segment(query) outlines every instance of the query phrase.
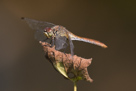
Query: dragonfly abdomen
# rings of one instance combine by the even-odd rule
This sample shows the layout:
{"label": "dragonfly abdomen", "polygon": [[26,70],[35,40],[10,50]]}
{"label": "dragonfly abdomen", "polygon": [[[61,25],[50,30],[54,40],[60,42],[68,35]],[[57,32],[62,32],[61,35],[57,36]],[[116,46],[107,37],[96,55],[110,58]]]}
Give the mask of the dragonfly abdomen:
{"label": "dragonfly abdomen", "polygon": [[77,36],[73,34],[69,34],[71,35],[71,39],[74,40],[81,41],[93,44],[100,46],[104,48],[107,48],[107,46],[103,43],[96,40],[82,37]]}

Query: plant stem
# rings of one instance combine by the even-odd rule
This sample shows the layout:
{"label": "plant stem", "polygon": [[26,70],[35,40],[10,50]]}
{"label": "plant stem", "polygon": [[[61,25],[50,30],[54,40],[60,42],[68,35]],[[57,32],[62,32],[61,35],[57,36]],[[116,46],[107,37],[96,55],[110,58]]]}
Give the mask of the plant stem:
{"label": "plant stem", "polygon": [[74,83],[74,91],[78,91],[77,90],[76,80]]}

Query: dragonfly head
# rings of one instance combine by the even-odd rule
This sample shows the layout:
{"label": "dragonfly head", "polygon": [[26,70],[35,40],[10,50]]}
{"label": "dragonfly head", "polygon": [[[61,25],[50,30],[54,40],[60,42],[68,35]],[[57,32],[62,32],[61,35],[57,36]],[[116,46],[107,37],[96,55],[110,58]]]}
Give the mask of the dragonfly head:
{"label": "dragonfly head", "polygon": [[53,36],[52,29],[48,27],[46,27],[44,31],[45,36],[49,38]]}

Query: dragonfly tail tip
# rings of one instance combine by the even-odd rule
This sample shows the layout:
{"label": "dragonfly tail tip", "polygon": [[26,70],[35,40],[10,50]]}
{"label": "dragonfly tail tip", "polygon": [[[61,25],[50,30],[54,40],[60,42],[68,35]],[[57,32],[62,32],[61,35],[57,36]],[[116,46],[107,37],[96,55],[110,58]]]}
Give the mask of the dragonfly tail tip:
{"label": "dragonfly tail tip", "polygon": [[104,45],[103,48],[108,48],[108,46]]}

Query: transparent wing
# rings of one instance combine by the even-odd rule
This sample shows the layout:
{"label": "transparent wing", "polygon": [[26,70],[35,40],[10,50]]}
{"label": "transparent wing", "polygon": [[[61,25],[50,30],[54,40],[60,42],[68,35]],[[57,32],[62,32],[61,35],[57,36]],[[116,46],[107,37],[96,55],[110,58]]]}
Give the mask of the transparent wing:
{"label": "transparent wing", "polygon": [[55,44],[56,50],[66,49],[67,45],[68,46],[67,42],[66,29],[62,26],[57,25],[53,27],[56,31],[55,34]]}
{"label": "transparent wing", "polygon": [[60,27],[56,34],[56,42],[55,46],[56,44],[56,49],[63,49],[67,47],[68,46],[67,42],[67,40],[69,40],[68,43],[69,42],[71,54],[73,57],[74,54],[73,49],[74,51],[74,46],[70,36],[69,33],[69,31],[65,29],[65,28],[61,26],[61,29]]}
{"label": "transparent wing", "polygon": [[55,42],[54,40],[55,44],[55,49],[58,50],[64,49],[68,46],[67,42],[67,38],[63,36],[64,37],[58,36],[56,37],[55,38]]}
{"label": "transparent wing", "polygon": [[43,42],[47,40],[48,38],[43,34],[44,33],[40,31],[36,31],[34,36],[36,40],[37,38],[38,41],[42,41]]}
{"label": "transparent wing", "polygon": [[55,24],[47,22],[41,21],[36,20],[27,18],[21,18],[26,21],[31,28],[38,31],[45,31],[43,30],[47,27],[51,27],[55,26]]}
{"label": "transparent wing", "polygon": [[35,34],[35,38],[39,41],[43,41],[47,38],[43,33],[44,29],[47,27],[51,27],[55,26],[55,24],[47,22],[35,20],[34,19],[24,18],[25,17],[21,18],[26,21],[29,26],[34,30],[36,30]]}

